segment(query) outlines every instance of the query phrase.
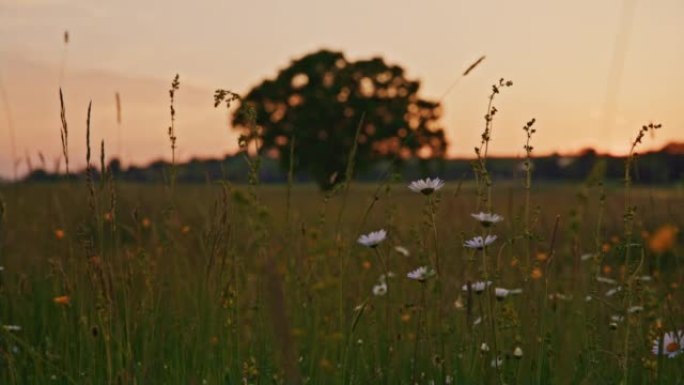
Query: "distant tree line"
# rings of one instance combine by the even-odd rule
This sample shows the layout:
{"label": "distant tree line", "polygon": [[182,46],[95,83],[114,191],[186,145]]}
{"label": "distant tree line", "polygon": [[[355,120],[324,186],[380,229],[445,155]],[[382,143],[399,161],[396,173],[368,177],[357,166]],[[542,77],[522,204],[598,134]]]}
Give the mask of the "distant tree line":
{"label": "distant tree line", "polygon": [[[586,150],[575,156],[563,156],[556,154],[548,156],[534,157],[533,162],[533,178],[537,180],[552,181],[581,181],[591,176],[611,181],[620,181],[624,176],[625,158],[598,154],[593,150]],[[354,179],[362,181],[375,181],[383,179],[391,173],[398,173],[404,180],[411,180],[428,176],[438,176],[447,180],[472,179],[472,160],[464,159],[423,159],[413,158],[401,160],[400,166],[388,160],[378,162],[356,174]],[[243,154],[239,153],[220,159],[196,159],[176,165],[176,175],[178,183],[201,183],[219,180],[226,180],[236,183],[247,182],[248,167]],[[684,153],[681,149],[682,144],[671,144],[658,151],[639,154],[636,163],[635,183],[648,184],[662,184],[681,183],[684,179]],[[170,162],[156,161],[146,166],[131,166],[124,169],[118,159],[109,162],[107,169],[117,181],[145,183],[163,183],[171,167]],[[501,180],[519,179],[523,176],[522,158],[508,157],[488,158],[488,168],[494,179]],[[260,171],[260,181],[264,183],[284,183],[287,179],[287,172],[283,170],[278,159],[262,155]],[[42,169],[37,169],[24,178],[22,182],[47,182],[65,180],[65,175],[48,172]],[[305,170],[296,170],[294,179],[298,182],[318,182]],[[85,179],[85,170],[70,174],[71,179]],[[93,170],[94,178],[99,180],[100,170]]]}

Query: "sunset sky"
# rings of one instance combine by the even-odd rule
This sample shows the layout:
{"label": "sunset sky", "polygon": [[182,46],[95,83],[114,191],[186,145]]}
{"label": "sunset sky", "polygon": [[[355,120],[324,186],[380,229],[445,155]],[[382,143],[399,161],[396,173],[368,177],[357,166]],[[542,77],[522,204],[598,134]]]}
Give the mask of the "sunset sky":
{"label": "sunset sky", "polygon": [[[586,0],[564,1],[534,0],[461,0],[439,1],[377,0],[327,1],[323,0],[237,1],[126,0],[108,1],[78,0],[0,0],[0,177],[12,177],[12,127],[20,174],[26,171],[25,158],[29,156],[35,168],[40,165],[38,153],[43,153],[49,170],[61,152],[58,87],[63,86],[70,133],[70,157],[75,167],[83,165],[85,156],[85,122],[88,99],[93,101],[93,143],[105,139],[108,154],[121,156],[127,165],[171,156],[166,132],[169,122],[168,87],[174,75],[179,72],[181,84],[176,103],[178,144],[181,161],[194,157],[218,157],[235,150],[237,134],[229,128],[226,110],[213,108],[213,90],[226,87],[242,94],[288,65],[291,60],[321,48],[343,51],[350,60],[382,56],[388,63],[404,66],[409,77],[422,80],[421,97],[438,100],[469,64],[484,54],[488,57],[473,73],[460,80],[444,100],[442,124],[447,130],[450,156],[469,156],[481,133],[490,85],[502,76],[515,82],[496,102],[498,109],[491,148],[493,154],[514,155],[523,153],[525,121],[536,116],[538,133],[533,142],[537,153],[570,153],[589,146],[623,154],[640,126],[651,121],[662,123],[663,128],[645,142],[644,149],[660,147],[671,141],[684,141],[684,0]],[[115,92],[121,94],[123,122],[119,136],[116,121]],[[69,30],[70,42],[64,46],[63,31]]]}

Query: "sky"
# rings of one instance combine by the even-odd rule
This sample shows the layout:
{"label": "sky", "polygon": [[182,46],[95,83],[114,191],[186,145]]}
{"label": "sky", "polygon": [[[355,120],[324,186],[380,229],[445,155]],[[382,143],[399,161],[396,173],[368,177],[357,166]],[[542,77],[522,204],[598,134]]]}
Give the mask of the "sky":
{"label": "sky", "polygon": [[[445,1],[369,0],[329,1],[325,0],[199,1],[163,0],[0,0],[0,177],[12,177],[16,158],[19,175],[44,162],[52,170],[61,153],[58,88],[63,88],[69,132],[69,155],[73,169],[85,165],[85,124],[88,101],[92,100],[92,143],[105,142],[107,157],[120,156],[126,164],[142,164],[159,158],[170,159],[168,90],[174,74],[180,74],[181,87],[176,96],[178,155],[181,161],[196,157],[221,157],[236,150],[238,134],[229,127],[229,111],[213,108],[213,91],[219,87],[245,93],[298,57],[322,48],[342,51],[350,61],[379,56],[406,69],[408,77],[421,80],[420,97],[438,101],[455,81],[457,83],[443,99],[444,113],[440,122],[447,132],[450,157],[471,156],[481,134],[491,85],[502,77],[514,81],[494,102],[498,109],[490,149],[492,155],[523,155],[524,123],[536,117],[535,153],[572,153],[587,147],[623,155],[640,127],[652,121],[664,125],[641,149],[657,149],[672,141],[684,141],[684,71],[680,70],[684,59],[684,0],[586,0],[564,1],[532,0],[455,0]],[[459,75],[482,54],[486,60],[464,79]],[[115,93],[121,96],[122,123],[117,125]],[[63,40],[64,30],[70,32],[68,45]]]}

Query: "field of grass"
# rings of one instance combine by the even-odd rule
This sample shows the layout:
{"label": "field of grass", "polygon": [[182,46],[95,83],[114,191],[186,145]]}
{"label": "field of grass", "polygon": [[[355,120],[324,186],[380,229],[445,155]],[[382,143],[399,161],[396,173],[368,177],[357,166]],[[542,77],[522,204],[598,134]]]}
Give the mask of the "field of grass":
{"label": "field of grass", "polygon": [[[470,183],[449,182],[432,196],[411,192],[403,182],[351,186],[326,194],[311,186],[236,186],[225,183],[174,186],[117,184],[111,181],[86,184],[73,183],[0,186],[3,210],[0,225],[0,375],[1,384],[682,384],[684,379],[683,337],[664,333],[684,330],[682,241],[684,194],[681,188],[546,184],[534,185],[528,195],[522,183],[495,184],[485,205],[482,191]],[[470,215],[489,207],[505,219],[487,228]],[[373,248],[356,242],[360,235],[384,228],[388,236]],[[464,241],[489,234],[499,238],[481,250],[464,247]],[[421,281],[406,276],[421,265],[437,273]],[[477,281],[494,282],[479,293]],[[655,352],[661,340],[666,355]]]}

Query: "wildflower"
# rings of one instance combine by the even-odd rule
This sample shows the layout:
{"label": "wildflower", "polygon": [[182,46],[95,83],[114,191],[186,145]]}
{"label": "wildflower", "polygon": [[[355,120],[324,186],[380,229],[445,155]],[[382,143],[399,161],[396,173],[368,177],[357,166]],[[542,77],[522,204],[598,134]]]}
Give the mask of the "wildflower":
{"label": "wildflower", "polygon": [[435,275],[435,271],[433,269],[426,266],[422,266],[408,273],[407,276],[408,278],[422,282],[424,282],[429,278]]}
{"label": "wildflower", "polygon": [[644,307],[642,306],[630,306],[632,307],[628,308],[628,313],[632,314],[633,313],[639,313],[643,311],[644,309]]}
{"label": "wildflower", "polygon": [[362,268],[366,270],[369,270],[371,267],[371,262],[366,260],[362,262]]}
{"label": "wildflower", "polygon": [[[478,282],[471,283],[470,286],[470,290],[471,290],[477,294],[480,294],[485,291],[485,289],[491,285],[493,281],[476,281]],[[465,284],[462,286],[462,290],[466,292],[469,290],[468,285],[469,284]]]}
{"label": "wildflower", "polygon": [[480,213],[475,214],[471,214],[471,216],[480,222],[483,227],[489,227],[493,224],[495,224],[502,221],[503,217],[497,214],[480,212]]}
{"label": "wildflower", "polygon": [[61,305],[68,305],[70,302],[70,297],[66,295],[64,295],[62,296],[54,297],[53,300],[54,303]]}
{"label": "wildflower", "polygon": [[554,293],[552,293],[548,295],[548,298],[551,300],[557,300],[568,301],[572,300],[572,295],[566,295],[562,293],[558,292]]}
{"label": "wildflower", "polygon": [[616,294],[621,291],[622,291],[622,286],[618,286],[614,288],[607,291],[605,294],[606,297],[610,297]]}
{"label": "wildflower", "polygon": [[16,331],[21,331],[22,329],[22,327],[18,325],[2,325],[2,328],[5,330],[9,332]]}
{"label": "wildflower", "polygon": [[586,253],[582,255],[581,254],[580,260],[582,261],[586,261],[592,259],[596,257],[596,254],[592,253]]}
{"label": "wildflower", "polygon": [[653,354],[658,355],[666,355],[670,358],[673,358],[679,354],[683,352],[684,346],[684,331],[681,330],[677,332],[672,331],[664,334],[662,341],[662,346],[660,339],[653,341],[653,345],[652,350]]}
{"label": "wildflower", "polygon": [[678,230],[676,226],[670,224],[666,224],[657,229],[654,233],[650,238],[648,242],[648,246],[651,251],[657,254],[660,254],[672,249],[676,241]]}
{"label": "wildflower", "polygon": [[522,293],[522,289],[510,289],[501,288],[497,287],[496,289],[495,287],[495,295],[498,300],[502,300],[506,298],[509,295]]}
{"label": "wildflower", "polygon": [[492,368],[499,368],[503,366],[504,361],[503,357],[499,356],[495,359],[492,359],[491,363],[490,364]]}
{"label": "wildflower", "polygon": [[482,317],[480,317],[476,318],[473,322],[473,326],[475,326],[479,325],[482,321]]}
{"label": "wildflower", "polygon": [[425,195],[429,195],[436,191],[440,189],[444,186],[444,181],[438,178],[431,179],[427,178],[423,180],[423,179],[411,182],[408,187],[411,191],[415,192],[419,192]]}
{"label": "wildflower", "polygon": [[497,235],[487,235],[486,238],[480,237],[482,236],[477,236],[471,239],[466,241],[464,244],[465,247],[479,250],[483,250],[487,246],[491,244],[497,239]]}
{"label": "wildflower", "polygon": [[637,280],[641,282],[648,282],[652,281],[652,277],[647,275],[643,275],[645,276],[638,277]]}
{"label": "wildflower", "polygon": [[396,246],[394,250],[406,257],[410,256],[410,253],[408,249],[402,246]]}
{"label": "wildflower", "polygon": [[601,276],[597,276],[596,279],[597,282],[613,285],[617,285],[617,281],[613,279]]}
{"label": "wildflower", "polygon": [[485,342],[483,342],[480,347],[481,352],[488,352],[490,349],[487,343]]}
{"label": "wildflower", "polygon": [[615,314],[617,315],[611,315],[611,321],[616,323],[620,323],[624,321],[624,316]]}
{"label": "wildflower", "polygon": [[181,233],[184,234],[188,234],[190,231],[190,226],[186,225],[181,228]]}
{"label": "wildflower", "polygon": [[393,278],[396,276],[394,272],[390,271],[385,274],[381,274],[379,277],[378,281],[381,283],[383,283],[387,281],[387,279],[392,278]]}
{"label": "wildflower", "polygon": [[54,231],[55,237],[57,240],[61,240],[65,235],[65,231],[59,228]]}
{"label": "wildflower", "polygon": [[535,279],[539,279],[543,276],[543,272],[542,271],[539,267],[534,267],[531,273],[531,278]]}
{"label": "wildflower", "polygon": [[151,226],[151,222],[149,218],[146,217],[142,219],[142,226],[145,228],[149,228]]}
{"label": "wildflower", "polygon": [[381,230],[362,235],[358,238],[357,242],[365,246],[373,248],[386,239],[387,233],[383,228]]}
{"label": "wildflower", "polygon": [[522,358],[523,354],[523,351],[521,347],[517,346],[514,350],[513,352],[513,356],[518,359]]}
{"label": "wildflower", "polygon": [[388,289],[387,285],[384,281],[380,283],[375,285],[374,286],[372,291],[375,296],[382,296],[386,294]]}

